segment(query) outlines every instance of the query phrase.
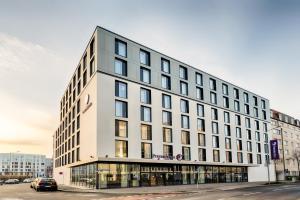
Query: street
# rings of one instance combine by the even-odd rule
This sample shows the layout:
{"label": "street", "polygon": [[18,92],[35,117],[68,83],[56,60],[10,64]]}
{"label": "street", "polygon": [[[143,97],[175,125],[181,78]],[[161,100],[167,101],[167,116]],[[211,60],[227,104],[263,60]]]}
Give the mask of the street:
{"label": "street", "polygon": [[0,200],[36,200],[40,199],[47,200],[86,200],[112,200],[116,199],[129,200],[149,200],[153,199],[176,200],[224,200],[236,200],[240,199],[247,200],[261,199],[266,200],[270,199],[275,200],[300,200],[300,183],[295,184],[291,184],[263,186],[243,188],[236,189],[226,188],[226,190],[218,189],[191,191],[176,191],[168,193],[154,194],[137,194],[133,195],[113,193],[92,193],[64,192],[60,191],[54,192],[37,192],[30,188],[28,184],[4,185],[0,186]]}

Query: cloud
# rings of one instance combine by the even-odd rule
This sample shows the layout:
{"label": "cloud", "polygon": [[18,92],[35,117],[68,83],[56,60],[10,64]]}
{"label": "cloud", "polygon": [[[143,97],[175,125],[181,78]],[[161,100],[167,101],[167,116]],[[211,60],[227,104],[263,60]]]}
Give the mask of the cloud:
{"label": "cloud", "polygon": [[62,67],[66,65],[66,61],[52,51],[38,44],[22,40],[13,36],[2,33],[0,33],[0,97],[1,101],[0,108],[0,153],[9,149],[11,151],[18,150],[27,151],[23,153],[34,153],[40,148],[43,154],[52,155],[52,136],[58,124],[58,109],[60,92],[57,88],[61,85],[65,79],[65,75],[67,68]]}

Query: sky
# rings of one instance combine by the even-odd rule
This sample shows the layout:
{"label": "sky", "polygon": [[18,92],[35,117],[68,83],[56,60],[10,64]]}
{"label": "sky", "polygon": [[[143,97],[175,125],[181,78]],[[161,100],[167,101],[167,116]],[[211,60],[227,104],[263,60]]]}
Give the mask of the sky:
{"label": "sky", "polygon": [[0,152],[42,153],[52,157],[52,136],[58,126],[59,112],[59,102],[67,85],[96,26],[99,25],[204,71],[226,80],[269,99],[271,107],[294,117],[300,119],[300,86],[299,82],[300,68],[300,1],[292,0],[153,0],[111,0],[107,1],[97,0],[66,0],[62,1],[52,0],[0,0]]}

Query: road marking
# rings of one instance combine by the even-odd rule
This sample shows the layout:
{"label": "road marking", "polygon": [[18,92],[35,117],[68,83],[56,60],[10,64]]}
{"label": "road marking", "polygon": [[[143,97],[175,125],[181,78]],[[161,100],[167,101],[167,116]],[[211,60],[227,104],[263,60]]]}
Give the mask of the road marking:
{"label": "road marking", "polygon": [[262,192],[251,192],[253,193],[248,193],[242,195],[247,196],[248,196],[261,193]]}

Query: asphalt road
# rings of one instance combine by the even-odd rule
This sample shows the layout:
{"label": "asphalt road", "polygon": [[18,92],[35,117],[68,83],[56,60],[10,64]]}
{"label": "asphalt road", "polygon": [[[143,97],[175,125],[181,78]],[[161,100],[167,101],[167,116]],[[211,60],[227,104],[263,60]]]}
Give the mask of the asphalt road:
{"label": "asphalt road", "polygon": [[241,199],[246,200],[257,200],[255,199],[264,200],[300,200],[300,184],[279,185],[263,186],[246,188],[234,189],[221,190],[221,189],[205,191],[188,192],[180,194],[175,194],[171,193],[167,194],[148,194],[138,195],[114,194],[92,193],[84,193],[62,192],[61,191],[55,192],[37,192],[29,187],[29,184],[5,185],[0,186],[0,200],[41,200],[39,199],[48,200],[118,200],[118,199],[123,200],[172,200],[237,200]]}

